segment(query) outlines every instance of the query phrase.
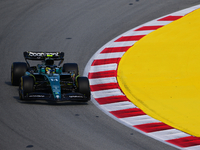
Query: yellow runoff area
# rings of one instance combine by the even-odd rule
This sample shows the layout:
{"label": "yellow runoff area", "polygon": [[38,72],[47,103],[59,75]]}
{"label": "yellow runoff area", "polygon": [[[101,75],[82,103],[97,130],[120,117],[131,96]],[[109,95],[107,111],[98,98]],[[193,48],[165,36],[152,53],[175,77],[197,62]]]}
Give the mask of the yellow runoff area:
{"label": "yellow runoff area", "polygon": [[147,35],[137,42],[136,42],[134,46],[129,49],[122,58],[119,64],[117,79],[122,90],[131,101],[148,115],[182,131],[183,131],[192,135],[200,137],[200,59],[200,8],[191,13]]}

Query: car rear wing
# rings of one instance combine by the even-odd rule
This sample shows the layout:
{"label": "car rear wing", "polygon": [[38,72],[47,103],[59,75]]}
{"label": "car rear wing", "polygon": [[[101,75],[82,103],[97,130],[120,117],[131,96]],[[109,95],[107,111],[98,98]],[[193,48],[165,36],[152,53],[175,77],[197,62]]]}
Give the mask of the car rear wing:
{"label": "car rear wing", "polygon": [[30,66],[27,60],[45,60],[47,58],[51,58],[55,60],[55,61],[58,60],[56,61],[60,60],[59,65],[63,62],[64,58],[64,52],[40,52],[36,51],[38,52],[34,51],[25,51],[24,53],[24,57],[28,65]]}
{"label": "car rear wing", "polygon": [[24,52],[24,58],[30,60],[45,60],[47,58],[53,58],[55,60],[64,60],[64,52],[39,52],[31,51],[28,51]]}

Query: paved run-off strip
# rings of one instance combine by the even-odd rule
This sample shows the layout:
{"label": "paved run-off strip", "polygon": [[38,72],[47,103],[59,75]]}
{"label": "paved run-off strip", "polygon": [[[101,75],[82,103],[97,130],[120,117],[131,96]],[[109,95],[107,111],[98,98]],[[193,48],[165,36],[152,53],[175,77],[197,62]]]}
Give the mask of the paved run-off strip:
{"label": "paved run-off strip", "polygon": [[124,94],[121,89],[118,83],[117,78],[117,73],[118,65],[122,57],[126,52],[130,48],[139,40],[148,34],[172,22],[181,18],[187,14],[199,8],[200,8],[200,5],[198,5],[193,7],[186,9],[167,15],[144,24],[128,31],[109,42],[96,52],[96,53],[91,59],[85,69],[84,75],[88,75],[90,82],[93,101],[97,106],[110,116],[122,123],[138,131],[158,140],[173,146],[177,148],[184,149],[193,150],[200,149],[200,138],[187,134],[168,125],[147,115],[139,108],[134,105]]}

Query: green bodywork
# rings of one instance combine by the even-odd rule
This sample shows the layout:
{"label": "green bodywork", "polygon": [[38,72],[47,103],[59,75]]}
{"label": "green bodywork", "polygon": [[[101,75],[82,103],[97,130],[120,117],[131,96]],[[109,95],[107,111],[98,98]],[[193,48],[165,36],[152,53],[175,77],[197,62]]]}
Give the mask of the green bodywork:
{"label": "green bodywork", "polygon": [[51,88],[53,96],[54,96],[54,99],[61,99],[61,92],[60,77],[61,72],[62,74],[62,69],[60,68],[55,68],[53,72],[52,70],[52,73],[47,74],[45,71],[45,67],[42,67],[38,69],[39,72],[35,74],[31,74],[30,72],[26,72],[25,75],[30,76],[32,76],[34,79],[36,84],[37,84],[36,80],[35,75],[43,75],[45,80],[46,81],[48,82]]}
{"label": "green bodywork", "polygon": [[50,75],[44,74],[44,75],[48,80],[50,84],[54,98],[57,99],[61,99],[61,91],[60,82],[60,78],[59,74],[54,74]]}

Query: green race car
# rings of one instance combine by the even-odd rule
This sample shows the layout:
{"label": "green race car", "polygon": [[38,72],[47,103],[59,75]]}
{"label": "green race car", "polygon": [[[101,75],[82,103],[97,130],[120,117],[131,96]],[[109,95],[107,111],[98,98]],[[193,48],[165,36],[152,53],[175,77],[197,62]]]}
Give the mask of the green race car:
{"label": "green race car", "polygon": [[[19,86],[19,96],[21,100],[48,100],[57,102],[62,101],[73,101],[86,102],[90,100],[90,94],[91,96],[89,81],[87,77],[80,77],[79,74],[78,65],[75,63],[64,63],[62,67],[60,66],[64,59],[64,52],[31,52],[27,51],[23,53],[26,62],[13,62],[11,69],[11,81],[12,85]],[[34,66],[30,66],[28,60],[39,60],[43,62]],[[54,61],[59,61],[58,65],[54,65]]]}

